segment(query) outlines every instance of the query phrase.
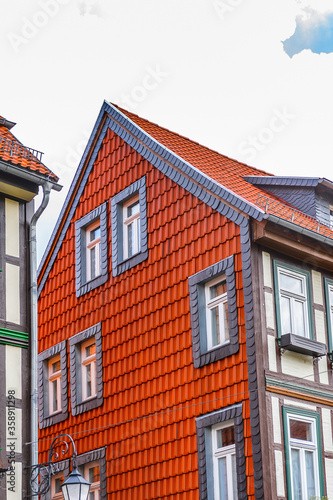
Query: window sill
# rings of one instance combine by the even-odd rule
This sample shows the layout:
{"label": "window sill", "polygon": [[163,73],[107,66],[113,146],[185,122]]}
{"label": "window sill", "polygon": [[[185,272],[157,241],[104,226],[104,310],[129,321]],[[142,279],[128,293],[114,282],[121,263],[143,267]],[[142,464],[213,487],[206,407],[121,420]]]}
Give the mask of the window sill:
{"label": "window sill", "polygon": [[325,356],[327,353],[327,346],[320,342],[297,335],[296,335],[290,333],[282,335],[280,339],[278,339],[278,344],[280,348],[303,354],[310,356],[317,357]]}

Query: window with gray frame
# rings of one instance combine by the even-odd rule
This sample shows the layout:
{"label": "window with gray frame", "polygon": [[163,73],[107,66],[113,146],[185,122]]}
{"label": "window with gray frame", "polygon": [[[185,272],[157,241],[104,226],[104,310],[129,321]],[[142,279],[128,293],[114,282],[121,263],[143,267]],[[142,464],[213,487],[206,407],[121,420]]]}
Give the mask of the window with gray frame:
{"label": "window with gray frame", "polygon": [[194,366],[199,367],[231,355],[237,352],[239,348],[236,289],[234,263],[234,257],[231,256],[189,277],[191,324]]}
{"label": "window with gray frame", "polygon": [[111,201],[112,252],[112,267],[113,275],[116,276],[130,268],[134,267],[148,258],[147,210],[146,193],[146,178],[144,176],[114,196]]}
{"label": "window with gray frame", "polygon": [[68,395],[67,372],[67,363],[66,340],[62,342],[44,351],[38,355],[38,371],[39,415],[39,425],[41,429],[55,424],[68,419]]}
{"label": "window with gray frame", "polygon": [[71,409],[73,416],[85,412],[102,405],[103,401],[103,381],[102,348],[101,324],[99,323],[75,335],[68,340],[69,345],[70,363],[71,401]]}
{"label": "window with gray frame", "polygon": [[75,223],[75,259],[76,281],[76,294],[78,297],[103,284],[107,281],[108,277],[107,244],[107,204],[104,203],[77,221]]}
{"label": "window with gray frame", "polygon": [[[89,500],[107,500],[106,458],[105,460],[106,448],[99,448],[77,456],[76,460],[79,471],[92,485],[90,492]],[[69,459],[57,462],[58,473],[51,477],[51,490],[46,496],[46,500],[53,500],[53,498],[63,499],[60,487],[63,481],[67,479],[71,471],[71,465]]]}
{"label": "window with gray frame", "polygon": [[196,418],[198,450],[199,494],[201,500],[213,500],[219,498],[227,498],[231,500],[242,500],[247,498],[245,452],[243,423],[242,408],[242,404],[237,404]]}

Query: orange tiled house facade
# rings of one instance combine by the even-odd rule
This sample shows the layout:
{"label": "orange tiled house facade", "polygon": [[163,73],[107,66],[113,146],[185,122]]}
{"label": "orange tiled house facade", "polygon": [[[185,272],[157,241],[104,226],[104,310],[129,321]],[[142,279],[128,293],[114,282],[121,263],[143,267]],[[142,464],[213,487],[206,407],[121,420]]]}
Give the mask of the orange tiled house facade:
{"label": "orange tiled house facade", "polygon": [[[312,233],[302,235],[302,246],[292,245],[288,226],[289,211],[281,219],[284,226],[278,232],[274,216],[255,203],[262,191],[255,183],[245,179],[246,175],[270,178],[265,173],[224,157],[105,102],[92,135],[89,152],[82,160],[39,271],[40,461],[45,461],[49,438],[60,432],[74,433],[83,472],[99,470],[99,480],[92,481],[101,498],[296,498],[295,488],[300,487],[304,499],[309,492],[321,494],[326,491],[323,466],[319,463],[319,441],[322,415],[328,425],[329,396],[321,400],[315,381],[320,378],[318,365],[311,372],[308,360],[323,358],[327,369],[329,342],[322,342],[326,329],[320,322],[326,306],[313,267],[321,263],[320,251],[308,272],[317,286],[314,291],[318,304],[313,312],[307,289],[314,286],[297,270],[297,259],[306,254]],[[292,473],[288,460],[298,452],[301,458],[307,450],[312,461],[313,481],[305,482],[301,461],[297,471],[302,479],[299,485],[292,481]],[[278,319],[282,306],[303,309],[304,333],[298,325],[294,331]],[[325,435],[325,466],[329,471],[331,457],[327,432]],[[316,317],[315,334],[307,334],[306,323]],[[301,433],[313,436],[305,447],[300,446]],[[331,276],[326,264],[326,289],[329,298]],[[297,297],[287,289],[299,285],[304,291]],[[276,203],[283,202],[269,190],[264,193]],[[301,380],[296,380],[298,367],[302,366]],[[69,385],[65,398],[59,388]],[[278,272],[275,262],[286,261]],[[319,324],[325,329],[319,340]],[[310,382],[303,382],[309,371]],[[269,464],[261,457],[269,455]]]}

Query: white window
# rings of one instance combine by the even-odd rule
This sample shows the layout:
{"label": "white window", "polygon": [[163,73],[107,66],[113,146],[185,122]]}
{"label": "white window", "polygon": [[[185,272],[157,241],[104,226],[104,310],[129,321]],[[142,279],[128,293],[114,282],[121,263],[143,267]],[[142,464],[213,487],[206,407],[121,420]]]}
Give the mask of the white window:
{"label": "white window", "polygon": [[89,500],[100,500],[100,483],[99,462],[98,461],[85,464],[83,468],[83,477],[91,483],[89,495]]}
{"label": "white window", "polygon": [[100,261],[101,242],[101,238],[100,221],[98,221],[93,224],[87,227],[86,232],[86,274],[87,282],[95,278],[101,274]]}
{"label": "white window", "polygon": [[227,289],[226,280],[220,277],[208,283],[205,288],[206,300],[206,315],[207,337],[207,348],[210,349],[223,344],[229,341],[228,311],[227,294]]}
{"label": "white window", "polygon": [[214,498],[224,500],[233,500],[237,499],[237,485],[236,462],[236,456],[234,432],[234,425],[227,421],[226,423],[217,425],[212,428],[212,442],[213,464],[214,490]]}
{"label": "white window", "polygon": [[49,394],[48,392],[49,400],[49,413],[50,415],[61,411],[61,375],[60,354],[48,360],[48,376]]}
{"label": "white window", "polygon": [[140,208],[139,195],[127,201],[123,206],[123,222],[124,226],[123,231],[123,254],[125,260],[140,252]]}
{"label": "white window", "polygon": [[316,498],[321,496],[319,475],[318,452],[318,438],[316,428],[316,419],[295,414],[287,413],[288,452],[289,458],[287,465],[289,469],[290,486],[292,494],[292,500],[307,500],[311,498]]}
{"label": "white window", "polygon": [[51,500],[59,500],[64,498],[62,493],[61,486],[64,481],[64,476],[63,472],[51,477]]}
{"label": "white window", "polygon": [[298,273],[283,267],[277,266],[279,304],[279,311],[277,312],[279,316],[281,335],[288,334],[294,334],[308,338],[310,337],[309,322],[308,299],[308,290],[307,275]]}
{"label": "white window", "polygon": [[96,374],[96,346],[94,337],[89,339],[81,344],[81,356],[82,378],[82,400],[86,400],[90,398],[95,397],[97,393]]}

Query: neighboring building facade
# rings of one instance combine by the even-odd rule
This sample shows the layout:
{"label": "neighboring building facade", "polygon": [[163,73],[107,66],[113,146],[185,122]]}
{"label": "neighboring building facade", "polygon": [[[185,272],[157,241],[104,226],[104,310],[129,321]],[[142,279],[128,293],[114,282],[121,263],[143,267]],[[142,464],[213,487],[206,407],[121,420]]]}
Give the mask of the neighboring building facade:
{"label": "neighboring building facade", "polygon": [[[333,273],[331,216],[332,184],[324,179],[279,178],[235,161],[105,102],[102,108],[39,270],[39,373],[40,461],[45,461],[50,438],[62,432],[70,433],[76,442],[82,474],[93,483],[93,498],[99,498],[178,499],[307,499],[333,495],[332,376]],[[61,470],[52,483],[50,498],[61,498],[60,482],[68,473],[68,463],[61,462]]]}
{"label": "neighboring building facade", "polygon": [[39,187],[47,182],[49,186],[58,189],[56,176],[41,163],[41,154],[22,145],[10,131],[15,124],[0,116],[0,416],[0,468],[4,470],[11,466],[11,471],[2,475],[0,486],[2,500],[13,500],[25,498],[28,493],[28,478],[23,469],[31,464],[31,407],[30,403],[31,385],[31,362],[30,358],[31,324],[30,274],[29,229],[34,212],[34,198],[37,194]]}

